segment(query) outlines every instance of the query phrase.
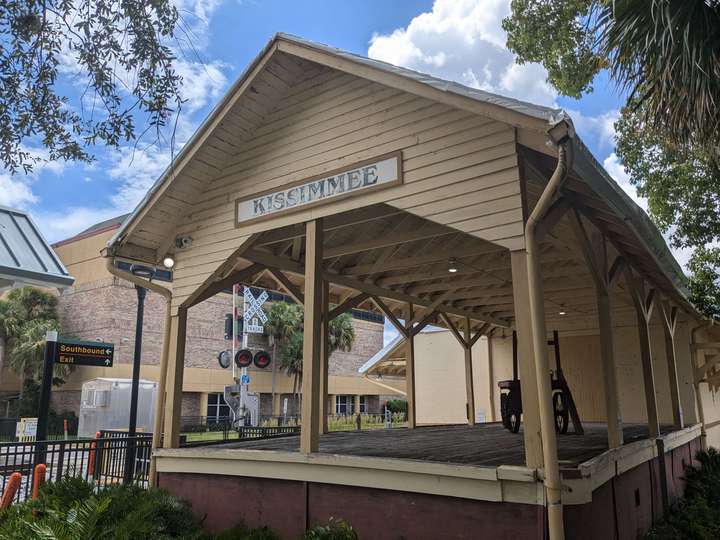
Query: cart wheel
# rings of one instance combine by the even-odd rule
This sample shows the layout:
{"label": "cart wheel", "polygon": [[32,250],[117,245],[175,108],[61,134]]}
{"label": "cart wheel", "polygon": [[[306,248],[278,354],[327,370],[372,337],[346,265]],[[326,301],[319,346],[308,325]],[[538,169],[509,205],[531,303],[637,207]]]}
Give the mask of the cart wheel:
{"label": "cart wheel", "polygon": [[506,429],[511,430],[509,419],[510,414],[509,411],[509,401],[507,393],[501,393],[500,396],[501,404],[500,402],[501,416],[502,424]]}
{"label": "cart wheel", "polygon": [[566,434],[568,429],[569,419],[569,412],[566,403],[564,392],[556,392],[553,396],[553,400],[555,423],[556,431],[561,434]]}
{"label": "cart wheel", "polygon": [[508,429],[513,433],[518,433],[521,423],[521,414],[517,412],[511,411],[509,417],[509,424]]}

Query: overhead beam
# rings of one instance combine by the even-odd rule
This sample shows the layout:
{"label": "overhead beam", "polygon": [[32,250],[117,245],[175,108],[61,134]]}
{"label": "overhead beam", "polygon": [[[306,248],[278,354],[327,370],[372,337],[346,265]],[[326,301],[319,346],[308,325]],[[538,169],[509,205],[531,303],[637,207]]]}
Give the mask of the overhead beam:
{"label": "overhead beam", "polygon": [[267,271],[281,286],[284,291],[298,304],[303,305],[304,303],[304,296],[298,287],[290,281],[286,275],[281,271],[275,268],[269,267],[268,266]]}
{"label": "overhead beam", "polygon": [[[452,249],[438,250],[431,254],[398,258],[386,262],[382,267],[383,271],[400,270],[445,260],[448,261],[452,257],[457,259],[494,253],[506,250],[500,246],[488,245],[486,246],[476,246],[457,249]],[[342,274],[350,276],[364,275],[372,272],[375,264],[363,264],[344,268]]]}
{"label": "overhead beam", "polygon": [[328,316],[328,320],[331,321],[335,318],[344,313],[354,308],[355,308],[371,296],[367,293],[362,292],[358,294],[353,296],[352,296],[341,303],[334,308],[329,311]]}
{"label": "overhead beam", "polygon": [[[322,277],[335,284],[383,298],[414,304],[420,307],[427,308],[432,302],[426,299],[418,298],[400,291],[380,287],[371,282],[360,280],[352,277],[330,272],[325,270]],[[244,252],[243,257],[251,261],[282,270],[300,274],[304,274],[304,266],[300,263],[262,251],[252,249]],[[469,317],[473,320],[491,323],[496,326],[507,328],[511,326],[508,320],[495,317],[472,310],[459,308],[446,304],[437,305],[437,310],[461,317]]]}
{"label": "overhead beam", "polygon": [[409,333],[405,326],[399,321],[389,308],[380,298],[376,296],[372,296],[371,299],[372,301],[377,307],[388,319],[402,336],[406,338],[409,336]]}
{"label": "overhead beam", "polygon": [[324,252],[324,258],[326,259],[344,256],[405,243],[426,239],[450,235],[455,235],[459,232],[454,230],[449,230],[445,227],[438,226],[436,227],[427,227],[391,234],[380,235],[368,240],[349,244],[344,244],[326,248]]}
{"label": "overhead beam", "polygon": [[208,299],[223,291],[232,287],[232,285],[246,281],[266,269],[262,264],[255,263],[243,269],[232,273],[224,278],[214,282],[208,286],[197,296],[189,303],[187,307],[191,307]]}

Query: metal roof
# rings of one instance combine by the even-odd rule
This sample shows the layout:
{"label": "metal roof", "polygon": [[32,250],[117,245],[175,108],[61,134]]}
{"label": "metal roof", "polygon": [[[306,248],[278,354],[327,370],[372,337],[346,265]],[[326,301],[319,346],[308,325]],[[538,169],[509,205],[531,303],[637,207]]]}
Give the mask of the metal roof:
{"label": "metal roof", "polygon": [[30,285],[55,288],[71,286],[74,282],[74,278],[70,276],[62,263],[40,232],[27,213],[9,208],[0,207],[0,290],[17,286]]}

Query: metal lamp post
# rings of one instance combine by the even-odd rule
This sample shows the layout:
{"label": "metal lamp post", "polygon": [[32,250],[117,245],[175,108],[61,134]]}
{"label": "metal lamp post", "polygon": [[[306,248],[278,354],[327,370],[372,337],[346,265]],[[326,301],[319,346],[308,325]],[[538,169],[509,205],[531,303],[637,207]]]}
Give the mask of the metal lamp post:
{"label": "metal lamp post", "polygon": [[[130,412],[128,431],[128,446],[126,451],[124,473],[124,484],[130,484],[133,479],[134,467],[136,452],[136,446],[134,438],[136,436],[140,370],[142,346],[143,323],[144,317],[144,305],[147,289],[135,284],[137,295],[137,307],[134,352],[132,378]],[[154,276],[155,270],[146,266],[132,265],[131,271],[135,276],[147,278],[150,281]]]}

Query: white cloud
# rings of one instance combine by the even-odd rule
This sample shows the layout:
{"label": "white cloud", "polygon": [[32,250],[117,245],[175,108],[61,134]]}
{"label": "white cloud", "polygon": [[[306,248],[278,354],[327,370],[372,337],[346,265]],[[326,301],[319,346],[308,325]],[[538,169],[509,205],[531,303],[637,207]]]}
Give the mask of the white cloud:
{"label": "white cloud", "polygon": [[[637,190],[630,181],[629,175],[622,165],[617,155],[614,151],[604,160],[603,165],[605,169],[624,191],[647,213],[648,211],[648,203],[647,199],[638,195]],[[670,242],[670,237],[673,231],[669,229],[663,236],[670,250],[683,269],[687,272],[687,264],[692,254],[692,249],[673,247]]]}
{"label": "white cloud", "polygon": [[635,187],[630,181],[630,176],[624,168],[615,152],[612,152],[603,162],[603,167],[625,192],[646,212],[648,211],[647,199],[639,196]]}
{"label": "white cloud", "polygon": [[40,211],[31,213],[33,217],[37,222],[46,239],[50,242],[54,242],[68,238],[99,222],[118,216],[121,213],[115,208],[110,207],[106,208],[71,207],[61,212],[46,212]]}
{"label": "white cloud", "polygon": [[554,106],[557,93],[546,81],[547,74],[544,68],[537,64],[517,65],[513,54],[505,47],[505,35],[500,22],[510,13],[508,0],[436,0],[431,11],[423,13],[412,19],[406,28],[397,29],[387,35],[373,34],[368,52],[370,57],[456,81],[466,85],[543,105]]}
{"label": "white cloud", "polygon": [[171,157],[169,151],[162,151],[155,148],[143,149],[139,148],[135,149],[124,147],[113,154],[111,163],[107,169],[107,174],[112,178],[120,182],[120,186],[112,198],[112,202],[118,213],[130,211],[135,207],[170,163]]}
{"label": "white cloud", "polygon": [[29,181],[18,177],[14,177],[8,174],[0,174],[0,205],[10,207],[17,209],[26,209],[29,205],[37,202],[37,198],[33,193]]}
{"label": "white cloud", "polygon": [[186,101],[183,105],[183,114],[190,114],[217,100],[227,85],[227,78],[221,70],[226,67],[223,63],[215,61],[210,63],[190,62],[182,60],[176,60],[174,66],[177,72],[183,78],[182,95]]}
{"label": "white cloud", "polygon": [[571,116],[577,132],[582,138],[588,140],[591,138],[596,141],[599,147],[603,149],[614,149],[616,132],[614,126],[620,115],[620,111],[616,108],[596,116],[586,116],[580,110],[566,109]]}

